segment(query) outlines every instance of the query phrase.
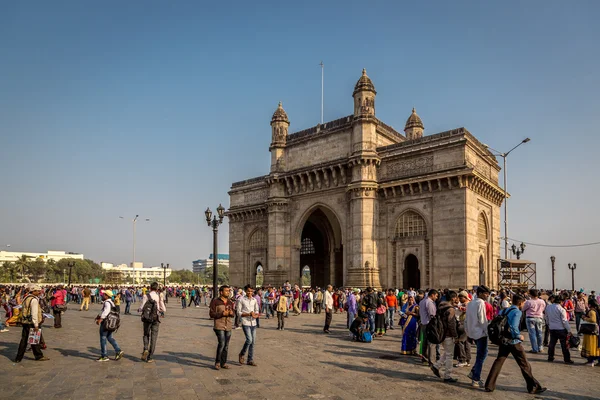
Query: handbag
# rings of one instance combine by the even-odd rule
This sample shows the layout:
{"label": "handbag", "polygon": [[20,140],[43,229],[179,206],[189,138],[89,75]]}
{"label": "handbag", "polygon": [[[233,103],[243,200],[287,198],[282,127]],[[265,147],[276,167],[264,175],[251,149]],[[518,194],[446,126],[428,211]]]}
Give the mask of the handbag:
{"label": "handbag", "polygon": [[576,335],[571,335],[570,333],[567,339],[569,349],[576,349],[579,347],[580,343],[580,338]]}
{"label": "handbag", "polygon": [[599,329],[598,324],[589,322],[585,322],[583,320],[580,324],[579,332],[577,333],[587,335],[593,335],[598,336],[599,334]]}
{"label": "handbag", "polygon": [[59,312],[66,312],[67,310],[67,305],[65,304],[56,304],[54,307],[54,311]]}

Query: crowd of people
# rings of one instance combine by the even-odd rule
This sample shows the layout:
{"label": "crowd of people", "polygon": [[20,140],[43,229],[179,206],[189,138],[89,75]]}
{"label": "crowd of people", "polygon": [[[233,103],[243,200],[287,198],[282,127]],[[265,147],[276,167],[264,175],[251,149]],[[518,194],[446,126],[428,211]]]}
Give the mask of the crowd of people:
{"label": "crowd of people", "polygon": [[[96,319],[99,329],[101,354],[97,361],[108,361],[107,342],[111,344],[115,352],[114,360],[120,360],[124,354],[113,335],[120,323],[121,304],[125,303],[124,314],[131,314],[131,306],[136,302],[143,322],[143,342],[142,361],[153,362],[161,318],[165,317],[169,297],[183,308],[208,306],[218,344],[215,359],[215,369],[228,369],[228,351],[232,330],[242,329],[246,340],[238,355],[238,363],[255,366],[254,349],[261,318],[277,318],[277,330],[285,331],[286,319],[304,313],[325,315],[323,333],[330,334],[332,314],[345,314],[346,324],[351,340],[367,343],[397,328],[403,332],[399,354],[418,357],[431,368],[433,373],[447,383],[454,383],[453,368],[471,367],[469,374],[473,387],[494,391],[504,361],[511,354],[520,368],[529,393],[540,393],[546,390],[534,377],[523,346],[523,332],[527,331],[531,347],[529,353],[547,353],[549,363],[555,360],[555,348],[559,342],[565,364],[573,364],[570,349],[576,347],[589,366],[596,366],[600,360],[598,333],[598,303],[600,299],[595,293],[539,291],[535,289],[518,292],[507,290],[493,291],[484,286],[471,290],[424,290],[336,288],[303,288],[285,281],[284,285],[255,288],[249,285],[243,288],[222,286],[214,299],[210,288],[199,286],[161,286],[155,282],[148,286],[49,286],[43,287],[37,284],[0,286],[0,302],[7,315],[4,320],[0,319],[0,332],[7,332],[9,327],[22,326],[22,337],[14,362],[22,362],[31,332],[39,330],[46,319],[53,319],[54,328],[62,329],[62,319],[67,307],[73,305],[81,311],[88,311],[90,304],[100,303],[102,307]],[[497,356],[484,382],[482,372],[491,338],[487,334],[502,329]],[[30,344],[35,360],[46,361],[43,351],[47,346],[42,335],[38,343]],[[471,352],[472,346],[476,349],[474,363]],[[569,321],[574,321],[574,331]]]}

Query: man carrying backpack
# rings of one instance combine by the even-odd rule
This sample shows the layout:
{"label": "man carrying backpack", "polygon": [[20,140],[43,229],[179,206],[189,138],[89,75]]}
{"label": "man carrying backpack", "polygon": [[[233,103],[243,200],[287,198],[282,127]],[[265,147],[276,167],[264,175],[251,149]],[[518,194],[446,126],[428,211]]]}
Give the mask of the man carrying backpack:
{"label": "man carrying backpack", "polygon": [[[20,343],[18,349],[17,355],[15,359],[15,363],[21,362],[25,353],[31,329],[37,332],[38,331],[43,320],[42,309],[39,303],[39,296],[41,291],[41,287],[35,284],[30,288],[30,292],[24,299],[20,317],[20,321],[22,325],[22,334]],[[40,344],[32,344],[31,347],[36,361],[46,361],[49,359],[43,355]]]}
{"label": "man carrying backpack", "polygon": [[105,322],[112,311],[116,309],[115,305],[112,300],[113,294],[111,290],[105,289],[102,294],[103,304],[101,314],[96,317],[96,324],[100,326],[100,332],[101,356],[95,361],[101,362],[105,362],[110,360],[107,355],[106,342],[108,341],[113,347],[116,353],[115,361],[119,360],[123,357],[124,353],[120,348],[113,336],[113,330],[108,330]]}
{"label": "man carrying backpack", "polygon": [[431,368],[434,373],[437,377],[441,377],[440,370],[444,366],[444,383],[456,383],[457,379],[451,376],[453,365],[453,360],[455,344],[459,343],[459,338],[457,330],[457,323],[454,306],[458,305],[458,294],[454,291],[449,291],[446,295],[446,301],[441,302],[436,313],[435,319],[440,319],[443,329],[443,333],[440,338],[440,349],[441,351],[440,358]]}
{"label": "man carrying backpack", "polygon": [[[521,295],[515,294],[512,299],[512,305],[500,312],[499,317],[505,317],[506,322],[502,333],[504,337],[500,343],[497,358],[493,364],[490,372],[485,383],[485,392],[493,392],[496,387],[496,381],[501,371],[504,362],[510,353],[512,354],[520,368],[523,376],[525,378],[528,392],[532,394],[539,394],[545,392],[546,388],[541,386],[539,382],[533,377],[531,366],[527,360],[524,348],[521,343],[524,339],[520,332],[520,323],[522,314],[521,309],[526,299]],[[496,324],[501,318],[496,317],[490,324],[489,329],[490,339],[494,342],[492,332],[496,330]]]}
{"label": "man carrying backpack", "polygon": [[141,305],[138,311],[142,313],[141,317],[143,324],[143,346],[144,346],[141,360],[150,363],[154,362],[152,357],[155,349],[158,336],[160,320],[159,321],[160,315],[166,311],[165,305],[161,297],[157,291],[159,286],[157,282],[152,282],[150,288],[150,292],[143,297]]}

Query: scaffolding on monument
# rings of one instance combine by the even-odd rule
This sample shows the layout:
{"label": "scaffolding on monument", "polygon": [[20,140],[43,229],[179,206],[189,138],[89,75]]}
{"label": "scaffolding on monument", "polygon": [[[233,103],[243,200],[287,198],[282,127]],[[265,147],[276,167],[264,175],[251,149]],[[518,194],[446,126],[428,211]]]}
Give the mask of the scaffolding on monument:
{"label": "scaffolding on monument", "polygon": [[526,290],[536,288],[536,263],[528,260],[512,259],[506,260],[502,259],[498,259],[499,289],[506,289],[517,290],[515,289]]}

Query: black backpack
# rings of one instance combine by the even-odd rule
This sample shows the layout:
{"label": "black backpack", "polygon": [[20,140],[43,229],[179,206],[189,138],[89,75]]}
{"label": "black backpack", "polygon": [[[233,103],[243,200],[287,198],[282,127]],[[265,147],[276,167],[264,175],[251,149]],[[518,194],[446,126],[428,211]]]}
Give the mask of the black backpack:
{"label": "black backpack", "polygon": [[155,300],[153,300],[147,293],[146,298],[147,300],[142,309],[141,318],[142,322],[154,322],[158,321],[158,315],[157,304]]}
{"label": "black backpack", "polygon": [[426,335],[428,343],[436,344],[440,344],[444,341],[445,337],[446,326],[444,322],[446,312],[448,311],[449,307],[445,307],[438,310],[435,316],[431,318],[429,322],[426,327]]}
{"label": "black backpack", "polygon": [[508,317],[509,311],[504,311],[504,310],[496,316],[488,325],[488,336],[491,343],[499,346],[503,344],[508,344],[510,337],[508,333],[509,324],[508,323]]}
{"label": "black backpack", "polygon": [[117,331],[120,326],[120,315],[117,311],[116,306],[114,306],[110,301],[111,308],[110,312],[104,320],[103,322],[104,324],[104,329],[109,332],[113,332]]}

